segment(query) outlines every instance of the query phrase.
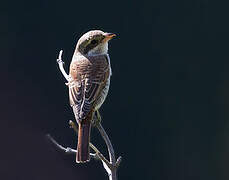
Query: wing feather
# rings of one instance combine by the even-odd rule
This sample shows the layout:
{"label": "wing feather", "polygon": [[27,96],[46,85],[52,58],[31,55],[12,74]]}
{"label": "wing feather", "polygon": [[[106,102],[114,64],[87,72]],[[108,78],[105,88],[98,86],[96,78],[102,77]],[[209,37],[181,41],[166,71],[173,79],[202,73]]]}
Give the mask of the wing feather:
{"label": "wing feather", "polygon": [[71,106],[74,106],[76,114],[77,114],[78,118],[78,120],[81,120],[85,118],[94,107],[96,101],[105,86],[107,80],[110,74],[110,70],[109,63],[107,56],[108,55],[101,55],[97,56],[89,57],[81,56],[77,57],[78,59],[72,61],[72,62],[70,66],[70,74],[72,78],[72,80],[69,84],[69,97]]}

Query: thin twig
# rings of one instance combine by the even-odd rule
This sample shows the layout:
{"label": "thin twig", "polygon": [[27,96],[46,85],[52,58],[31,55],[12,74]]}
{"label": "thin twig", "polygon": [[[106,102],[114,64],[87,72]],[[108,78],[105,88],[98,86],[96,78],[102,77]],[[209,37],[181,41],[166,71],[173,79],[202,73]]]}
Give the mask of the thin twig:
{"label": "thin twig", "polygon": [[98,123],[96,126],[98,129],[105,142],[106,143],[109,154],[110,161],[109,165],[110,163],[109,169],[106,167],[104,163],[103,162],[104,167],[106,170],[108,174],[109,178],[109,180],[117,180],[117,169],[121,162],[121,155],[117,160],[116,162],[114,150],[110,140],[106,132],[102,126],[101,123]]}
{"label": "thin twig", "polygon": [[[67,154],[74,154],[74,156],[77,152],[77,150],[73,149],[68,147],[66,148],[59,144],[51,135],[47,134],[46,137],[57,149],[59,149]],[[93,158],[98,159],[97,154],[95,153],[90,153],[90,156]]]}
{"label": "thin twig", "polygon": [[57,61],[57,62],[59,66],[59,68],[61,72],[65,78],[68,82],[70,81],[70,77],[66,72],[64,69],[63,64],[64,66],[64,62],[62,61],[62,57],[63,51],[62,49],[59,53],[59,55]]}
{"label": "thin twig", "polygon": [[110,140],[107,134],[101,124],[102,123],[98,123],[96,127],[97,127],[106,144],[107,146],[109,155],[110,161],[112,164],[113,165],[115,165],[116,162],[114,150]]}

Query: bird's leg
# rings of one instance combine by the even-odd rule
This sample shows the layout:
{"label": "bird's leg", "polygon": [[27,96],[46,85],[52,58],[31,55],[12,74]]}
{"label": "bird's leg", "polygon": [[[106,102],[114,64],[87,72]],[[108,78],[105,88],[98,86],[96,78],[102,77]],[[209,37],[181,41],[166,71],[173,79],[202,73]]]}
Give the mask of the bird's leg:
{"label": "bird's leg", "polygon": [[92,116],[92,118],[91,122],[92,126],[95,126],[95,122],[97,121],[97,116],[96,118],[95,111]]}
{"label": "bird's leg", "polygon": [[100,124],[102,119],[100,114],[99,111],[100,110],[96,110],[94,114],[93,115],[92,122],[93,126],[98,126],[96,125]]}
{"label": "bird's leg", "polygon": [[99,111],[100,110],[96,110],[97,118],[97,124],[100,123],[101,123],[102,119],[100,114]]}
{"label": "bird's leg", "polygon": [[101,114],[100,116],[99,110],[96,110],[97,121],[95,123],[96,126],[101,123],[102,119]]}

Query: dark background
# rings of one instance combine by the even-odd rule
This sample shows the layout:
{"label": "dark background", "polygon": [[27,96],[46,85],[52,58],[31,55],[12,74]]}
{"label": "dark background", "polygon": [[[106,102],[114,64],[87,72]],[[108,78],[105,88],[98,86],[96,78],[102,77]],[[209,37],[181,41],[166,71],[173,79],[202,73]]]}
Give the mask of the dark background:
{"label": "dark background", "polygon": [[[110,42],[110,54],[113,73],[109,95],[101,110],[103,118],[103,125],[112,140],[117,155],[123,155],[123,160],[118,172],[119,179],[146,180],[191,180],[195,179],[208,180],[225,180],[229,178],[229,122],[229,92],[228,17],[228,4],[217,1],[214,5],[205,0],[182,1],[178,0],[134,1],[72,1],[45,0],[35,1],[9,1],[1,3],[0,30],[0,69],[1,84],[0,107],[1,111],[0,126],[0,179],[9,180],[45,180],[108,179],[101,163],[93,160],[89,163],[84,165],[76,164],[74,156],[61,154],[51,147],[45,140],[45,134],[49,133],[59,142],[65,146],[76,147],[76,137],[73,132],[68,126],[68,120],[74,119],[68,100],[68,90],[64,83],[65,82],[57,67],[56,60],[60,49],[64,50],[63,58],[68,69],[77,40],[84,33],[92,29],[99,29],[109,32],[114,32],[119,36]],[[92,141],[106,154],[105,146],[97,131],[93,130]]]}

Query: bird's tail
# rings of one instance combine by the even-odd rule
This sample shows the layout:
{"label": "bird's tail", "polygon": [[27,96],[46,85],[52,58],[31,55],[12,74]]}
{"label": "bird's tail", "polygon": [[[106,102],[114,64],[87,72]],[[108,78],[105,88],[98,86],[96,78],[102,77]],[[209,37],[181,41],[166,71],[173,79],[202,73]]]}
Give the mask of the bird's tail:
{"label": "bird's tail", "polygon": [[90,138],[91,124],[90,122],[86,122],[86,123],[81,122],[80,124],[79,122],[78,137],[78,143],[77,147],[76,162],[79,163],[84,163],[89,161],[90,159],[90,151],[89,146]]}

